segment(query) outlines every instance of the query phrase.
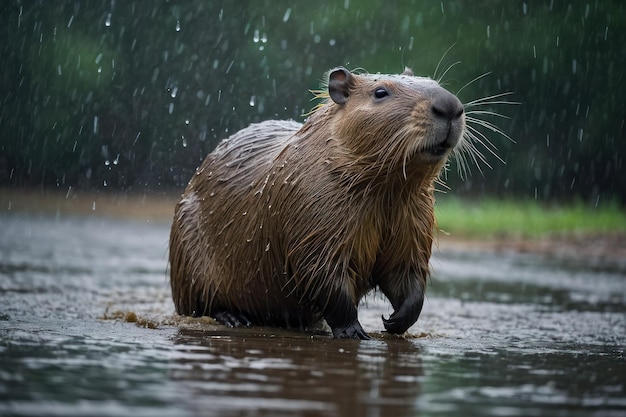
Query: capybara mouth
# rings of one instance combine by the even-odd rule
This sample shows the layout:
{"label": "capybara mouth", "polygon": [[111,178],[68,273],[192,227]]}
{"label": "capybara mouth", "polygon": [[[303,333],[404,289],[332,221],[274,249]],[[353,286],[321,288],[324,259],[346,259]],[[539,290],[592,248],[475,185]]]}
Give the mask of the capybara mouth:
{"label": "capybara mouth", "polygon": [[451,149],[455,146],[448,140],[443,140],[445,141],[426,147],[422,150],[422,154],[424,154],[435,159],[439,159],[446,156]]}
{"label": "capybara mouth", "polygon": [[431,156],[440,157],[444,156],[451,148],[451,146],[446,142],[444,142],[444,143],[436,145],[437,146],[430,147],[425,150],[425,152],[431,155]]}

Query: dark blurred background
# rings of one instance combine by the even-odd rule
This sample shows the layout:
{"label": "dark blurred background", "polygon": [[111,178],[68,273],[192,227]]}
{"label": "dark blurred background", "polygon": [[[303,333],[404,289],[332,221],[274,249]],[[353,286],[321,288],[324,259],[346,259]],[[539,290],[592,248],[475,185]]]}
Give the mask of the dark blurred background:
{"label": "dark blurred background", "polygon": [[253,122],[274,118],[304,120],[304,114],[315,105],[308,90],[317,88],[326,70],[339,65],[384,73],[399,73],[407,65],[420,75],[433,76],[439,63],[438,75],[452,65],[442,81],[454,93],[480,75],[488,73],[459,92],[462,102],[513,91],[507,99],[521,105],[494,105],[491,109],[509,118],[490,118],[516,142],[488,133],[505,164],[486,152],[488,163],[464,180],[459,177],[453,160],[447,181],[457,195],[533,198],[543,201],[583,200],[589,204],[611,201],[626,202],[624,121],[626,86],[626,4],[622,1],[416,1],[390,2],[344,0],[335,2],[215,1],[12,1],[0,4],[1,44],[0,186],[98,190],[106,188],[126,191],[182,189],[197,166],[221,139]]}

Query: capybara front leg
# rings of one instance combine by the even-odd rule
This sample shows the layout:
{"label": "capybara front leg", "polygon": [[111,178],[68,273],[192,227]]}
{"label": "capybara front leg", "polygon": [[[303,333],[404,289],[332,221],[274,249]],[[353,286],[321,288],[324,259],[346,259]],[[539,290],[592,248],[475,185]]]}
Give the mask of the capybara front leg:
{"label": "capybara front leg", "polygon": [[424,292],[419,279],[415,278],[410,283],[403,291],[397,291],[397,287],[395,293],[385,288],[381,288],[392,304],[394,311],[388,319],[382,318],[385,329],[390,333],[402,334],[417,321],[422,310],[424,299]]}
{"label": "capybara front leg", "polygon": [[342,338],[361,339],[366,340],[371,338],[366,333],[358,320],[357,307],[354,301],[343,291],[338,291],[327,299],[322,309],[325,319],[332,331],[335,338]]}

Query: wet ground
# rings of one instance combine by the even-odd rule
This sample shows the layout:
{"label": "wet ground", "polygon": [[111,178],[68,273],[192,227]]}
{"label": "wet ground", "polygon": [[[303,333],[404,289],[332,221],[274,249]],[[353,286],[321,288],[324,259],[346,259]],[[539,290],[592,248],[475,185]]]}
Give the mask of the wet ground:
{"label": "wet ground", "polygon": [[421,318],[405,338],[382,334],[381,314],[390,314],[387,301],[371,295],[360,308],[360,321],[374,339],[369,341],[333,340],[325,333],[299,333],[266,328],[226,329],[206,319],[182,319],[174,314],[166,271],[168,221],[99,216],[98,212],[67,216],[61,212],[36,215],[4,209],[0,217],[0,415],[39,416],[266,416],[626,416],[626,268],[621,260],[586,262],[584,256],[550,256],[469,243],[441,244],[432,261],[434,271]]}

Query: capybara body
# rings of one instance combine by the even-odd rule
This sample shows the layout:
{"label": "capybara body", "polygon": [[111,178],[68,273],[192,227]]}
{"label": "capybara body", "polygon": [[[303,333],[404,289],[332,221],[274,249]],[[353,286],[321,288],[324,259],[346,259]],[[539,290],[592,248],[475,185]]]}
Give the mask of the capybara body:
{"label": "capybara body", "polygon": [[465,126],[464,108],[458,99],[431,79],[413,76],[409,69],[400,75],[356,75],[341,67],[328,72],[327,99],[302,125],[292,121],[268,121],[249,126],[221,142],[196,171],[176,207],[170,240],[170,267],[172,294],[178,314],[195,316],[208,315],[229,326],[253,324],[305,328],[324,318],[336,337],[368,338],[357,318],[358,303],[370,290],[378,288],[390,301],[395,311],[383,323],[387,332],[402,333],[417,321],[422,308],[434,230],[434,183],[453,148],[461,141]]}

